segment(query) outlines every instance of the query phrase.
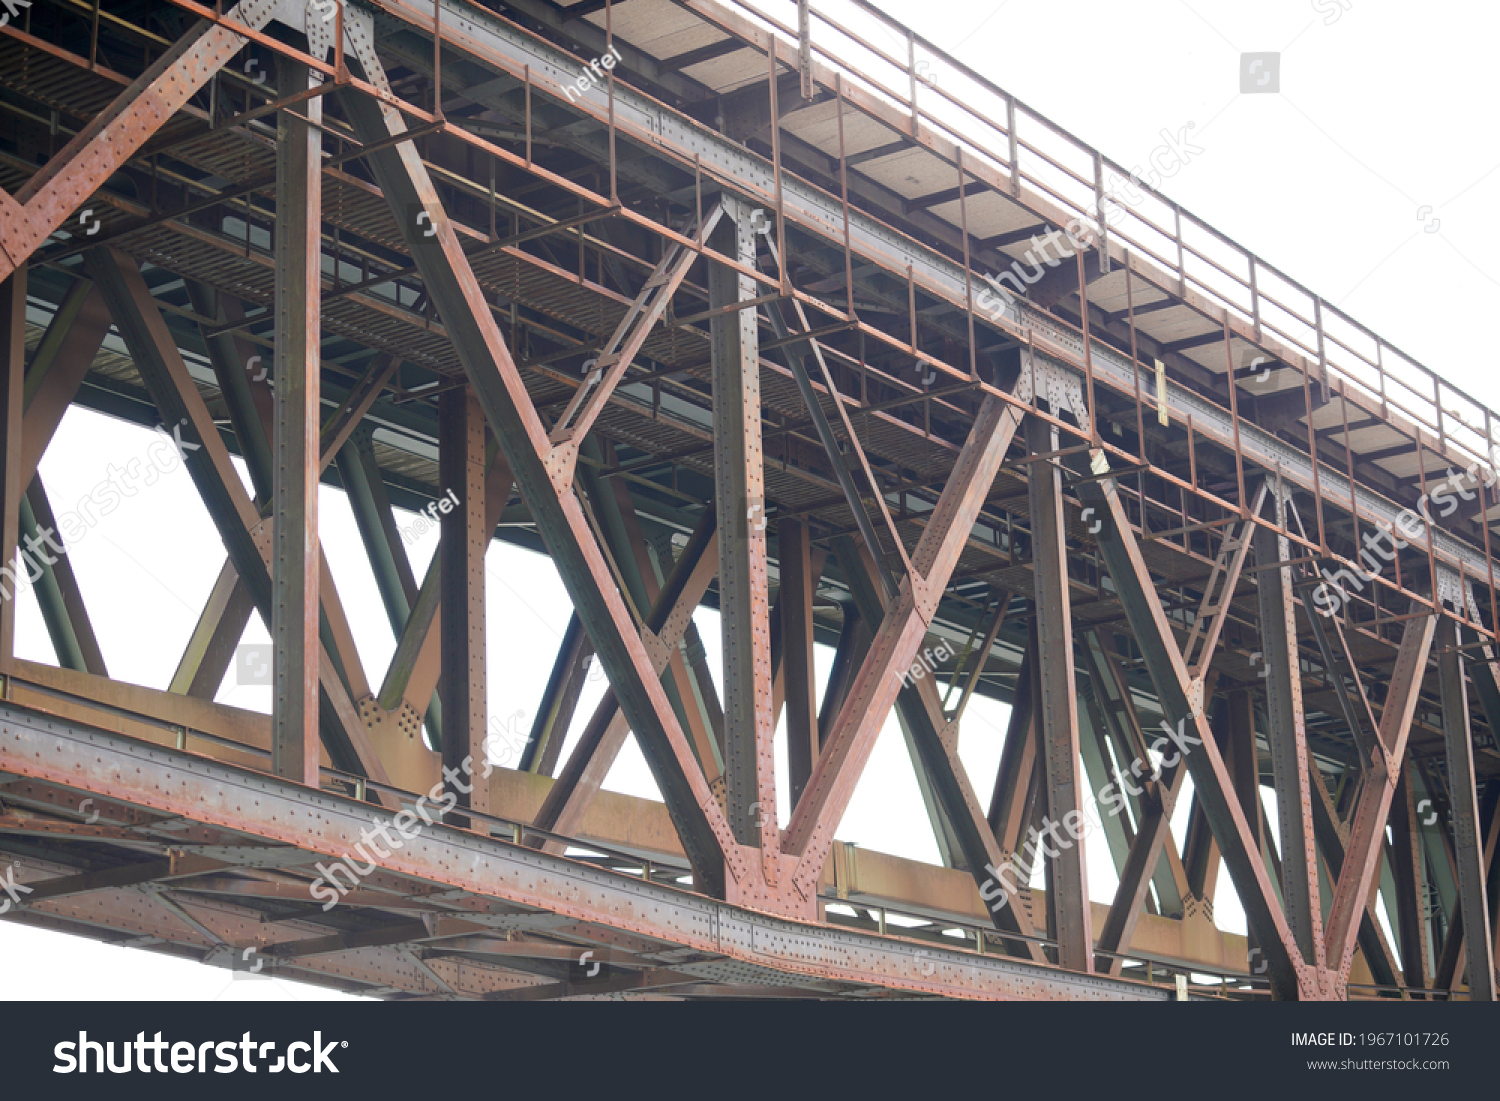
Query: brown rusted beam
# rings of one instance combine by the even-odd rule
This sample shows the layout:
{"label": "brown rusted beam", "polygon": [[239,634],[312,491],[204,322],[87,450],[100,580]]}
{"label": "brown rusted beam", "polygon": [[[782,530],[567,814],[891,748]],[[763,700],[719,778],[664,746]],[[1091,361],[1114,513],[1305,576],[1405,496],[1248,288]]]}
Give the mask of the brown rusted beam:
{"label": "brown rusted beam", "polygon": [[1377,735],[1387,761],[1386,768],[1365,770],[1350,830],[1346,864],[1338,880],[1326,929],[1328,967],[1347,977],[1358,929],[1358,915],[1362,913],[1383,852],[1385,828],[1395,791],[1396,771],[1406,759],[1406,748],[1436,625],[1435,616],[1419,614],[1420,606],[1412,605],[1413,617],[1406,620]]}
{"label": "brown rusted beam", "polygon": [[486,526],[486,479],[485,430],[482,412],[468,388],[446,390],[439,398],[440,449],[439,454],[439,489],[445,493],[439,519],[443,615],[441,619],[441,693],[445,704],[441,750],[446,792],[452,794],[461,812],[451,818],[460,827],[471,824],[463,809],[489,812],[489,784],[475,781],[473,771],[487,761],[486,737],[488,724],[485,554],[494,528]]}
{"label": "brown rusted beam", "polygon": [[[263,538],[262,520],[233,465],[228,452],[136,263],[122,254],[105,248],[89,253],[90,268],[105,295],[112,316],[163,419],[171,427],[154,447],[171,447],[180,439],[183,461],[241,578],[245,581],[264,622],[272,620],[272,589],[268,561],[271,556],[270,541]],[[330,750],[338,767],[382,781],[386,774],[331,660],[317,665],[323,732],[332,738]]]}
{"label": "brown rusted beam", "polygon": [[[1055,928],[1060,966],[1085,973],[1094,970],[1094,941],[1087,883],[1080,750],[1067,545],[1063,525],[1062,472],[1056,464],[1042,461],[1029,467],[1028,498],[1032,527],[1032,547],[1040,692],[1035,702],[1040,731],[1049,816],[1057,828],[1052,829],[1051,887],[1048,894],[1049,928]],[[1031,456],[1059,450],[1057,429],[1039,418],[1030,418],[1026,426],[1026,447]]]}
{"label": "brown rusted beam", "polygon": [[233,655],[254,608],[253,599],[231,564],[226,560],[201,613],[168,688],[171,692],[206,699],[214,698],[233,659]]}
{"label": "brown rusted beam", "polygon": [[592,661],[592,650],[580,621],[575,613],[570,616],[528,737],[515,765],[522,770],[551,775],[570,726]]}
{"label": "brown rusted beam", "polygon": [[[639,740],[693,866],[698,887],[715,894],[726,890],[726,876],[738,882],[750,872],[681,728],[570,481],[578,446],[571,440],[554,449],[426,169],[410,141],[385,146],[364,158],[393,213],[409,250],[513,472],[516,482]],[[407,126],[396,109],[351,92],[341,98],[357,139],[367,145],[401,136]],[[373,82],[385,81],[371,43],[355,49],[359,62]]]}
{"label": "brown rusted beam", "polygon": [[[71,215],[81,201],[98,189],[163,126],[246,44],[246,38],[221,25],[202,21],[177,40],[155,62],[82,129],[15,193],[14,199],[0,191],[0,277],[9,276]],[[275,12],[275,0],[246,0],[227,13],[232,20],[258,31]]]}
{"label": "brown rusted beam", "polygon": [[1491,920],[1486,889],[1486,866],[1481,850],[1476,778],[1463,646],[1464,634],[1454,617],[1444,616],[1438,628],[1438,662],[1450,801],[1453,820],[1453,843],[1458,885],[1458,908],[1463,915],[1470,1001],[1496,1001],[1496,996]]}
{"label": "brown rusted beam", "polygon": [[[272,772],[315,787],[318,783],[320,634],[319,630],[318,483],[318,431],[320,422],[321,338],[321,99],[306,103],[306,117],[292,111],[278,112],[275,254],[275,304],[276,316],[273,463],[273,498],[278,509],[273,531],[271,626],[274,683]],[[289,95],[307,88],[310,74],[304,67],[285,60],[278,68],[279,93]]]}
{"label": "brown rusted beam", "polygon": [[790,800],[795,805],[807,783],[819,751],[813,636],[813,603],[816,585],[812,570],[812,557],[808,526],[804,522],[785,520],[778,524],[780,583],[777,601],[781,617],[781,643],[785,685],[785,707],[788,753]]}
{"label": "brown rusted beam", "polygon": [[875,635],[870,651],[815,766],[810,781],[787,826],[783,848],[799,860],[795,879],[806,898],[813,894],[837,826],[900,687],[900,672],[910,666],[925,636],[930,618],[962,551],[976,517],[1022,418],[1017,408],[988,395],[982,401],[970,433],[912,557],[913,572],[906,577]]}
{"label": "brown rusted beam", "polygon": [[14,669],[17,595],[25,568],[17,553],[19,536],[21,496],[27,483],[23,481],[23,434],[27,266],[23,263],[11,269],[0,283],[0,672],[9,673]]}
{"label": "brown rusted beam", "polygon": [[26,373],[21,476],[22,487],[28,486],[69,405],[77,393],[101,346],[110,324],[108,310],[98,289],[90,280],[80,279],[69,289],[35,351]]}
{"label": "brown rusted beam", "polygon": [[1316,997],[1320,991],[1318,980],[1301,961],[1242,807],[1233,796],[1233,784],[1199,701],[1194,701],[1193,683],[1130,524],[1102,451],[1095,453],[1091,476],[1077,481],[1076,488],[1084,503],[1097,509],[1104,524],[1098,538],[1101,555],[1114,583],[1164,710],[1168,727],[1181,742],[1174,750],[1184,757],[1208,820],[1245,909],[1249,924],[1265,951],[1273,989],[1281,998]]}
{"label": "brown rusted beam", "polygon": [[[629,732],[628,718],[620,714],[612,687],[605,694],[579,737],[569,758],[536,815],[533,826],[556,833],[570,834],[576,831]],[[653,647],[660,670],[666,669],[666,648],[675,648],[718,568],[716,512],[706,511],[660,592],[644,626],[659,644]],[[528,844],[561,853],[565,847],[562,843],[533,837]]]}
{"label": "brown rusted beam", "polygon": [[[769,887],[780,883],[780,830],[776,808],[768,579],[766,559],[768,520],[762,447],[758,321],[754,308],[721,312],[757,296],[751,278],[721,264],[709,265],[710,308],[719,311],[711,320],[716,503],[722,523],[718,543],[720,608],[724,661],[725,759],[724,764],[726,807],[729,824],[738,843],[761,850],[762,869]],[[734,200],[728,207],[727,232],[720,235],[723,251],[743,264],[754,266],[757,236],[749,207]]]}
{"label": "brown rusted beam", "polygon": [[1283,871],[1282,891],[1287,921],[1305,963],[1320,970],[1325,967],[1322,914],[1319,898],[1319,878],[1309,786],[1309,756],[1303,706],[1292,567],[1284,564],[1291,560],[1290,539],[1278,533],[1288,527],[1289,501],[1278,489],[1273,495],[1275,529],[1256,525],[1253,535],[1257,572],[1257,601],[1267,698],[1268,736],[1278,809],[1280,848]]}
{"label": "brown rusted beam", "polygon": [[[1318,846],[1322,854],[1330,880],[1336,881],[1343,869],[1347,830],[1316,766],[1309,769],[1313,802],[1313,819]],[[1359,946],[1377,984],[1391,986],[1402,985],[1403,977],[1377,915],[1376,898],[1372,893],[1366,904],[1360,925]],[[1399,814],[1393,814],[1392,825],[1399,839]]]}
{"label": "brown rusted beam", "polygon": [[1404,764],[1398,775],[1389,824],[1391,835],[1389,851],[1390,871],[1395,884],[1396,932],[1400,949],[1403,984],[1418,991],[1428,987],[1429,938],[1428,934],[1426,877],[1424,873],[1422,837],[1418,822],[1415,794],[1411,783],[1412,765]]}

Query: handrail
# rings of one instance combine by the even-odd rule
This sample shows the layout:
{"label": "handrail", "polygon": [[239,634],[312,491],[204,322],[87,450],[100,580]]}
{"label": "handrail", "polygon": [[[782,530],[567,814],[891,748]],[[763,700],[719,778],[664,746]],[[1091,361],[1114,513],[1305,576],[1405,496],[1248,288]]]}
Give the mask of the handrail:
{"label": "handrail", "polygon": [[[1120,183],[1130,177],[1118,163],[877,7],[871,0],[823,0],[809,24],[810,51],[843,72],[845,78],[870,89],[930,128],[1007,170],[1015,180],[1031,183],[1107,236],[1125,237],[1112,225],[1097,225],[1106,201],[1176,245],[1178,251],[1224,276],[1250,297],[1247,306],[1191,270],[1175,269],[1185,286],[1198,291],[1211,304],[1253,321],[1257,335],[1271,333],[1312,366],[1349,382],[1411,418],[1416,429],[1478,461],[1495,466],[1494,420],[1500,413],[1379,336],[1373,330],[1144,182],[1136,179],[1131,185],[1178,217],[1159,220],[1148,211],[1149,203],[1122,204],[1110,189],[1082,176],[1062,158],[1099,164]],[[856,66],[836,51],[832,38],[842,38],[904,77],[908,89],[919,89],[958,110],[956,117],[940,117],[916,101],[917,97]],[[796,0],[715,0],[740,11],[772,33],[797,42],[795,21],[778,18],[780,9],[794,10]],[[988,93],[1006,106],[1007,127],[945,89],[943,72]],[[881,47],[837,9],[850,7],[909,44],[906,60]],[[1095,193],[1093,202],[1062,194],[1060,181],[1045,182],[1019,162],[1021,152]],[[1244,267],[1243,275],[1184,239],[1184,225],[1220,241]],[[1353,332],[1374,343],[1374,358],[1355,349],[1337,331]],[[1274,281],[1305,301],[1293,306],[1269,293],[1263,284]],[[1465,403],[1483,415],[1484,427],[1472,424],[1450,406]],[[1391,383],[1412,394],[1411,405],[1397,404],[1388,397]],[[1132,242],[1170,272],[1175,268],[1154,251]],[[1283,313],[1290,321],[1276,324],[1267,319],[1268,305]],[[1294,325],[1305,329],[1313,344],[1288,332]],[[1023,122],[1032,124],[1023,140],[1014,132]],[[1375,374],[1374,388],[1358,372],[1364,368]],[[1429,386],[1414,386],[1411,371]],[[1411,437],[1409,428],[1391,426]],[[822,41],[815,28],[826,28]],[[1047,134],[1062,144],[1048,144]]]}

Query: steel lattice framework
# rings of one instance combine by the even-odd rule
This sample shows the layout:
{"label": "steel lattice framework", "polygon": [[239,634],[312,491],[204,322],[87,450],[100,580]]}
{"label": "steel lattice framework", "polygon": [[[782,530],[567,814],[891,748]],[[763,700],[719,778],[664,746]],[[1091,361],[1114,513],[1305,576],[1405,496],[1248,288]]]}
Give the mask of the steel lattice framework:
{"label": "steel lattice framework", "polygon": [[[235,967],[250,951],[304,980],[394,998],[712,997],[1165,999],[1172,996],[1495,999],[1490,871],[1500,830],[1492,412],[864,0],[509,0],[247,0],[228,10],[188,0],[36,0],[0,22],[0,542],[16,573],[31,569],[57,667],[15,657],[15,600],[0,601],[0,853],[29,889],[8,919]],[[37,465],[72,402],[173,433],[226,554],[218,581],[166,692],[111,680],[68,557],[38,551],[57,526]],[[466,784],[488,751],[484,552],[495,537],[550,555],[574,608],[519,762]],[[880,731],[895,710],[944,866],[858,850],[833,839]],[[378,684],[368,678],[318,536],[318,484],[347,493],[397,646]],[[1007,865],[1085,809],[1084,785],[1119,798],[1101,831],[1046,858],[1046,888],[996,903]],[[272,631],[276,693],[271,717],[213,702],[252,613]],[[442,810],[327,910],[312,893],[327,861],[355,850],[373,817],[404,834],[429,796]],[[969,777],[957,753],[963,714],[976,693],[1012,705],[997,776]],[[440,550],[416,578],[392,511],[442,503]],[[600,791],[632,732],[660,789],[660,804]],[[1111,906],[1089,902],[1083,844],[1107,844],[1120,878]],[[1248,916],[1249,942],[1212,924],[1220,859]],[[713,678],[691,613],[706,602],[722,614],[724,668]],[[773,737],[785,720],[792,813],[778,821]],[[610,687],[590,717],[576,711],[593,660]],[[1190,774],[1192,806],[1180,848],[1168,825]],[[823,697],[812,674],[815,642],[836,648]]]}

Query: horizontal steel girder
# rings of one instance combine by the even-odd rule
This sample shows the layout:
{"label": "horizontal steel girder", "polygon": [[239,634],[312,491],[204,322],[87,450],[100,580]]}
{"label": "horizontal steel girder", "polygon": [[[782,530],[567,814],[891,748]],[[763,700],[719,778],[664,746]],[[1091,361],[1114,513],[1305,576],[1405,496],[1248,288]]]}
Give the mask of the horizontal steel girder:
{"label": "horizontal steel girder", "polygon": [[[1112,1000],[1169,1001],[1169,991],[1114,979],[1076,975],[1048,967],[773,917],[686,892],[437,824],[426,828],[378,863],[382,870],[482,897],[494,898],[783,972],[946,996],[989,999]],[[145,810],[181,817],[218,829],[239,831],[269,844],[290,846],[308,853],[309,861],[351,853],[372,820],[370,804],[302,787],[277,778],[9,706],[0,706],[0,770]]]}

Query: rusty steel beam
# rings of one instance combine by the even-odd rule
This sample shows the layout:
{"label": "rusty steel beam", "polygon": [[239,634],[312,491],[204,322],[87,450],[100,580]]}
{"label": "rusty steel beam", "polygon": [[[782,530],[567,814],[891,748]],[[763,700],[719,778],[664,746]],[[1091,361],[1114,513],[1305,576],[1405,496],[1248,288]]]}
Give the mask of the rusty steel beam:
{"label": "rusty steel beam", "polygon": [[[135,262],[121,253],[101,248],[89,253],[90,268],[105,295],[112,316],[168,429],[172,447],[181,440],[182,459],[240,577],[244,580],[264,623],[272,623],[271,544],[261,518],[232,464],[228,452]],[[339,768],[383,781],[386,772],[365,732],[332,659],[319,658],[321,728]]]}
{"label": "rusty steel beam", "polygon": [[591,664],[592,652],[579,617],[575,613],[570,616],[550,675],[526,742],[518,757],[517,768],[550,776],[568,731]]}
{"label": "rusty steel beam", "polygon": [[1383,767],[1384,757],[1376,736],[1378,724],[1374,716],[1359,667],[1349,647],[1349,641],[1338,618],[1325,616],[1304,601],[1304,612],[1321,656],[1327,679],[1332,682],[1341,713],[1359,751],[1361,760],[1369,767]]}
{"label": "rusty steel beam", "polygon": [[843,617],[838,640],[819,709],[817,731],[819,753],[826,741],[870,644],[869,631],[854,602],[846,602],[841,605]]}
{"label": "rusty steel beam", "polygon": [[37,471],[38,465],[99,351],[111,321],[99,288],[86,278],[75,282],[57,309],[28,366],[25,379],[22,462],[20,473],[22,487],[29,486]]}
{"label": "rusty steel beam", "polygon": [[[429,724],[442,713],[436,693],[442,674],[441,654],[443,573],[441,553],[434,555],[398,635],[396,647],[376,695],[360,700],[363,719],[373,729],[384,728],[389,721],[398,731],[405,724],[415,724],[424,713]],[[484,531],[493,532],[503,512],[513,480],[508,465],[496,447],[486,479],[484,498]],[[429,725],[429,732],[440,739],[442,727]],[[392,550],[404,561],[404,551],[397,547]],[[389,506],[382,506],[382,512],[389,514]]]}
{"label": "rusty steel beam", "polygon": [[[952,713],[954,723],[960,722],[990,659],[993,647],[1007,615],[1011,601],[1011,593],[995,586],[996,602],[996,611],[983,639],[974,655],[974,664],[963,684],[958,703]],[[948,701],[957,682],[957,677],[962,671],[961,667],[955,674],[955,678],[944,698],[943,704],[946,713]]]}
{"label": "rusty steel beam", "polygon": [[698,977],[664,968],[652,968],[644,971],[628,971],[616,974],[602,975],[595,979],[567,980],[508,990],[497,991],[484,995],[484,1001],[519,1002],[554,1000],[623,992],[666,988],[699,982]]}
{"label": "rusty steel beam", "polygon": [[[1028,498],[1032,527],[1032,563],[1034,575],[1040,693],[1036,701],[1047,790],[1048,813],[1053,823],[1073,836],[1070,843],[1054,828],[1055,855],[1050,857],[1053,889],[1048,892],[1049,926],[1055,928],[1060,966],[1085,973],[1094,970],[1094,945],[1084,849],[1079,732],[1067,546],[1063,523],[1062,470],[1051,460],[1032,461],[1028,470]],[[1026,426],[1026,449],[1032,457],[1051,454],[1061,449],[1057,429],[1039,418],[1030,418]]]}
{"label": "rusty steel beam", "polygon": [[1486,888],[1485,866],[1480,845],[1476,778],[1463,645],[1464,634],[1455,618],[1444,616],[1439,624],[1437,634],[1440,687],[1458,887],[1458,908],[1463,915],[1470,1001],[1496,1001],[1492,933]]}
{"label": "rusty steel beam", "polygon": [[1358,930],[1358,914],[1362,914],[1383,853],[1386,823],[1395,791],[1397,771],[1406,760],[1406,748],[1436,625],[1436,616],[1422,613],[1421,606],[1414,604],[1405,625],[1378,731],[1378,739],[1385,756],[1386,768],[1365,770],[1351,825],[1345,866],[1338,880],[1326,928],[1327,961],[1330,968],[1347,977]]}
{"label": "rusty steel beam", "polygon": [[[648,608],[656,602],[663,579],[639,523],[636,506],[626,481],[611,479],[601,487],[595,499],[604,518],[603,536],[616,561],[627,571],[632,569],[639,582],[639,607]],[[673,706],[693,746],[710,786],[719,784],[723,775],[722,731],[711,727],[709,709],[701,706],[692,676],[680,647],[673,646],[669,652],[668,675],[664,683]]]}
{"label": "rusty steel beam", "polygon": [[1016,408],[992,396],[983,398],[970,433],[926,525],[912,559],[912,573],[908,574],[875,634],[874,641],[784,833],[785,851],[799,859],[795,879],[805,897],[810,896],[833,840],[833,834],[899,690],[901,672],[911,664],[995,476],[1022,418]]}
{"label": "rusty steel beam", "polygon": [[24,262],[11,269],[0,283],[0,389],[0,674],[14,670],[17,596],[25,568],[17,552],[20,526],[20,500],[29,479],[23,481],[23,443],[26,309],[28,269]]}
{"label": "rusty steel beam", "polygon": [[[917,677],[910,669],[900,673],[901,688],[896,701],[897,713],[909,735],[912,759],[939,845],[951,849],[954,867],[961,863],[973,878],[997,930],[1032,938],[1036,937],[1028,916],[1012,899],[998,904],[996,891],[1005,885],[999,877],[1009,855],[992,829],[958,754],[956,725],[946,719],[932,674]],[[883,595],[879,574],[871,555],[852,539],[840,540],[840,556],[846,578],[866,620],[872,621],[889,613],[889,602]],[[1045,962],[1045,954],[1033,938],[1003,942],[1010,953]]]}
{"label": "rusty steel beam", "polygon": [[[73,639],[81,669],[98,676],[108,676],[106,664],[90,618],[69,555],[55,555],[56,561],[49,563],[42,561],[42,568],[50,574],[56,587],[67,629]],[[29,507],[37,527],[50,532],[57,532],[57,522],[40,476],[35,475],[25,493],[23,508]]]}
{"label": "rusty steel beam", "polygon": [[[209,81],[222,66],[246,45],[247,38],[206,19],[177,40],[104,110],[100,112],[19,189],[13,198],[0,191],[0,277],[9,276],[67,219],[80,204],[116,172]],[[228,18],[256,31],[266,24],[276,9],[275,0],[246,0],[229,11]]]}
{"label": "rusty steel beam", "polygon": [[252,382],[252,373],[261,374],[258,366],[266,358],[232,332],[215,332],[213,322],[220,324],[243,318],[243,306],[239,301],[195,280],[185,280],[185,287],[192,310],[200,319],[196,324],[220,390],[239,451],[249,473],[258,504],[272,501],[274,490],[272,439],[274,432],[274,397],[265,377],[257,384]]}
{"label": "rusty steel beam", "polygon": [[1135,928],[1146,902],[1153,874],[1170,839],[1170,821],[1187,772],[1180,759],[1153,782],[1144,785],[1141,817],[1124,866],[1121,870],[1115,897],[1105,921],[1101,926],[1096,947],[1099,953],[1096,964],[1098,971],[1120,975],[1125,960],[1117,954],[1129,950]]}
{"label": "rusty steel beam", "polygon": [[335,460],[392,630],[397,640],[401,637],[418,597],[418,586],[375,459],[370,431],[362,431],[353,435],[339,450]]}
{"label": "rusty steel beam", "polygon": [[1333,996],[1332,989],[1302,962],[1241,805],[1233,795],[1234,788],[1186,666],[1146,566],[1103,453],[1094,450],[1091,475],[1077,480],[1076,488],[1085,505],[1097,508],[1103,524],[1098,539],[1102,559],[1114,583],[1164,710],[1169,729],[1182,740],[1173,751],[1181,754],[1194,780],[1194,788],[1244,906],[1249,925],[1266,954],[1268,972],[1276,995],[1285,998]]}
{"label": "rusty steel beam", "polygon": [[1253,534],[1257,573],[1257,604],[1267,697],[1269,745],[1277,800],[1283,895],[1287,920],[1306,965],[1325,968],[1322,913],[1319,897],[1319,875],[1308,777],[1309,755],[1303,705],[1290,540],[1278,531],[1287,529],[1289,503],[1278,487],[1273,495],[1275,529],[1257,526]]}
{"label": "rusty steel beam", "polygon": [[[749,877],[749,867],[685,737],[572,486],[571,472],[578,453],[575,441],[552,445],[426,169],[411,141],[397,141],[408,129],[399,112],[356,92],[342,93],[343,106],[358,139],[373,150],[364,158],[389,206],[509,464],[522,495],[601,660],[670,811],[701,888],[716,894]],[[383,87],[385,75],[371,43],[354,52],[372,83]]]}
{"label": "rusty steel beam", "polygon": [[[1391,835],[1388,857],[1391,875],[1395,885],[1396,933],[1400,949],[1403,985],[1421,991],[1428,987],[1430,946],[1426,904],[1427,898],[1422,839],[1412,782],[1412,765],[1405,765],[1399,770],[1389,824]],[[1338,874],[1331,862],[1330,873]]]}
{"label": "rusty steel beam", "polygon": [[[601,347],[599,355],[587,364],[587,375],[549,433],[549,439],[555,444],[584,438],[607,403],[698,257],[696,250],[679,242],[671,242],[659,262],[611,335]],[[721,201],[716,201],[690,235],[700,242],[707,241],[725,211]]]}
{"label": "rusty steel beam", "polygon": [[[1453,917],[1444,941],[1442,953],[1434,972],[1433,986],[1438,989],[1452,990],[1458,988],[1460,978],[1466,974],[1466,952],[1463,914],[1461,906]],[[1495,923],[1495,915],[1500,912],[1500,869],[1495,860],[1500,840],[1500,796],[1493,796],[1486,801],[1490,806],[1482,859],[1487,870],[1486,881],[1486,902]],[[1492,924],[1492,946],[1497,931]]]}
{"label": "rusty steel beam", "polygon": [[[437,823],[386,856],[376,855],[381,874],[408,877],[449,892],[569,917],[618,932],[785,973],[921,993],[1001,999],[1029,998],[1167,1001],[1169,994],[1160,988],[1098,976],[1075,975],[1024,961],[954,950],[949,946],[792,921],[659,884],[530,850]],[[257,844],[306,853],[308,863],[352,851],[371,824],[368,804],[327,792],[315,792],[273,776],[50,717],[34,716],[11,704],[0,704],[0,769],[42,783],[81,790],[109,786],[111,803],[248,835]],[[264,937],[264,926],[245,922],[242,944]],[[455,915],[470,921],[490,907]],[[791,951],[771,947],[796,937]],[[199,799],[204,789],[219,793],[214,800]]]}
{"label": "rusty steel beam", "polygon": [[[969,817],[969,809],[953,801],[957,793],[950,791],[947,800],[936,791],[937,773],[947,770],[947,760],[935,759],[931,768],[924,759],[923,739],[927,740],[927,753],[949,734],[949,723],[934,689],[919,682],[926,679],[926,660],[920,657],[914,669],[925,674],[920,678],[905,673],[895,712],[926,814],[944,867],[976,868],[967,858],[978,851],[973,844],[963,845],[947,808],[951,806],[963,817]],[[889,609],[892,591],[884,587],[877,560],[865,544],[849,535],[833,540],[846,581],[865,622],[878,622]]]}
{"label": "rusty steel beam", "polygon": [[[321,139],[322,100],[304,103],[305,116],[294,110],[278,111],[275,253],[275,309],[276,315],[273,462],[273,496],[277,512],[273,532],[271,627],[274,681],[272,773],[313,786],[318,785],[319,676],[318,437],[321,419]],[[278,92],[285,97],[307,89],[311,75],[306,68],[284,60],[278,68]]]}
{"label": "rusty steel beam", "polygon": [[[439,490],[458,497],[458,504],[442,497],[439,548],[442,585],[441,646],[442,664],[441,693],[445,703],[441,753],[446,793],[454,795],[458,808],[489,812],[489,784],[473,782],[473,771],[487,760],[486,739],[488,726],[485,553],[494,527],[486,526],[486,463],[483,413],[468,387],[449,389],[440,396]],[[453,816],[454,825],[467,826],[471,820],[461,813]]]}
{"label": "rusty steel beam", "polygon": [[[1318,769],[1314,766],[1309,769],[1313,802],[1313,819],[1317,843],[1325,864],[1330,881],[1336,882],[1343,868],[1347,831]],[[1377,984],[1389,986],[1402,985],[1403,977],[1377,915],[1376,899],[1373,894],[1368,900],[1360,924],[1359,947]],[[1393,814],[1391,824],[1399,843],[1401,814]],[[1425,960],[1425,948],[1421,952]]]}
{"label": "rusty steel beam", "polygon": [[1035,619],[1028,626],[1028,642],[1023,650],[1010,709],[1005,737],[986,819],[1007,856],[1017,850],[1028,816],[1022,811],[1037,763],[1034,710],[1032,702],[1037,647]]}
{"label": "rusty steel beam", "polygon": [[1211,914],[1216,889],[1219,858],[1217,843],[1208,824],[1201,801],[1195,793],[1191,801],[1182,857],[1189,894]]}
{"label": "rusty steel beam", "polygon": [[[758,319],[753,307],[716,313],[711,322],[715,493],[717,512],[723,521],[718,542],[720,611],[723,646],[723,697],[725,717],[725,792],[729,824],[740,844],[759,849],[768,887],[780,881],[780,830],[776,810],[769,600],[766,553],[768,527],[762,443]],[[711,310],[719,311],[755,298],[756,287],[749,277],[723,265],[710,263],[708,279]],[[735,200],[727,200],[728,232],[722,234],[724,252],[753,267],[757,236],[749,208]]]}
{"label": "rusty steel beam", "polygon": [[[1241,809],[1250,828],[1258,859],[1265,860],[1262,854],[1267,846],[1264,809],[1261,790],[1259,750],[1256,741],[1256,719],[1254,699],[1249,690],[1238,690],[1229,694],[1223,718],[1227,726],[1226,765]],[[1256,933],[1247,928],[1247,948],[1253,952],[1264,952]],[[1217,856],[1217,845],[1211,855]],[[1267,869],[1274,876],[1274,869]]]}
{"label": "rusty steel beam", "polygon": [[254,600],[229,561],[225,560],[168,687],[171,692],[210,700],[214,698],[233,659],[235,649],[254,610]]}
{"label": "rusty steel beam", "polygon": [[1235,592],[1257,528],[1254,517],[1259,517],[1269,483],[1263,481],[1258,489],[1247,518],[1230,534],[1224,538],[1187,637],[1183,645],[1183,656],[1193,679],[1202,679],[1211,665],[1223,627],[1232,611]]}
{"label": "rusty steel beam", "polygon": [[[809,329],[803,312],[786,310],[781,303],[771,303],[765,311],[778,345],[785,345],[780,351],[790,369],[816,435],[850,510],[862,540],[880,570],[881,582],[887,598],[895,591],[896,583],[884,561],[880,541],[833,429],[824,411],[807,365],[809,359],[818,367],[826,390],[845,418],[841,399],[835,390],[818,342],[810,338],[802,341],[810,351],[806,358],[802,355],[794,338]],[[794,332],[787,319],[788,313],[798,319],[800,329]]]}
{"label": "rusty steel beam", "polygon": [[806,785],[819,752],[818,723],[815,672],[813,603],[816,589],[808,524],[800,521],[783,520],[778,523],[780,586],[777,601],[781,616],[781,642],[785,676],[785,707],[788,755],[790,802],[795,805]]}
{"label": "rusty steel beam", "polygon": [[[556,833],[569,834],[575,832],[631,729],[628,718],[621,713],[612,687],[607,689],[534,819],[533,826]],[[675,649],[717,570],[717,514],[710,508],[702,517],[647,616],[642,635],[650,638],[658,674],[666,668],[668,651]],[[534,837],[527,843],[561,853],[563,844]]]}
{"label": "rusty steel beam", "polygon": [[[1101,763],[1112,777],[1128,768],[1134,770],[1136,760],[1145,768],[1149,757],[1146,742],[1121,660],[1106,632],[1097,629],[1079,638],[1085,671],[1100,689],[1094,693],[1095,705],[1106,725],[1104,730],[1099,731]],[[1182,913],[1191,890],[1175,840],[1168,828],[1163,840],[1162,856],[1150,877],[1155,886],[1161,914]],[[1123,777],[1115,781],[1121,783],[1134,820],[1140,821],[1144,814],[1139,797],[1131,791],[1138,776],[1133,770],[1129,784],[1123,783]],[[1114,739],[1118,761],[1130,762],[1118,771],[1111,765],[1102,747],[1110,738]],[[1148,779],[1147,784],[1154,785],[1157,781]]]}

